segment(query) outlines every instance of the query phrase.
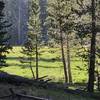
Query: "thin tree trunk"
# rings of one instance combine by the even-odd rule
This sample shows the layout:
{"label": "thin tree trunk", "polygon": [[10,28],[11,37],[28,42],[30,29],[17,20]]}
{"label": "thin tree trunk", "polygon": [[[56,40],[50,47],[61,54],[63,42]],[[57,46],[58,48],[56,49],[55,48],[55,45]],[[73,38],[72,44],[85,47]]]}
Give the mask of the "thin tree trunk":
{"label": "thin tree trunk", "polygon": [[68,79],[69,83],[72,83],[72,75],[71,71],[70,58],[70,51],[69,42],[69,38],[67,33],[67,60],[66,64],[67,62],[68,74]]}
{"label": "thin tree trunk", "polygon": [[100,76],[98,71],[97,73],[97,81],[98,91],[100,91]]}
{"label": "thin tree trunk", "polygon": [[32,73],[33,77],[34,80],[35,78],[34,72],[32,68],[32,64],[31,59],[33,57],[30,57],[30,69]]}
{"label": "thin tree trunk", "polygon": [[96,22],[95,9],[95,0],[90,1],[93,3],[91,4],[92,8],[91,11],[92,9],[92,33],[91,42],[90,55],[90,59],[89,70],[89,74],[88,87],[88,92],[93,92],[94,90],[94,82],[95,74],[94,76],[95,70],[95,60],[96,56],[95,58],[96,48],[96,29],[95,31],[96,27]]}
{"label": "thin tree trunk", "polygon": [[64,69],[65,81],[66,84],[68,81],[67,71],[66,64],[65,56],[64,51],[63,39],[62,32],[60,34],[61,46],[62,58]]}
{"label": "thin tree trunk", "polygon": [[36,37],[36,78],[37,80],[39,76],[38,67],[38,43],[37,34]]}

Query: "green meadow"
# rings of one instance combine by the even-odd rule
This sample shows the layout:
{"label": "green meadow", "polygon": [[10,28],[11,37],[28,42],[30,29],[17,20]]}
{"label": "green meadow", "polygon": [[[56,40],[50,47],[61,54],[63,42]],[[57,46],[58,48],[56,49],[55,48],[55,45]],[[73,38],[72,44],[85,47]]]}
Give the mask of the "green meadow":
{"label": "green meadow", "polygon": [[[50,78],[53,80],[51,81],[62,82],[64,81],[63,65],[61,59],[61,52],[60,48],[55,48],[43,47],[38,51],[40,52],[39,57],[39,77],[46,76],[47,74],[48,78]],[[7,67],[0,68],[0,70],[7,72],[11,74],[13,74],[23,76],[28,78],[32,78],[32,75],[28,64],[26,63],[24,64],[20,62],[20,57],[21,57],[25,56],[21,53],[21,47],[13,47],[13,51],[12,49],[8,55],[7,53],[7,62],[9,66]],[[73,80],[75,82],[87,82],[87,71],[85,66],[83,65],[85,64],[87,64],[80,59],[82,58],[76,57],[75,52],[75,50],[71,50],[71,68]],[[35,55],[33,55],[33,61],[32,63],[34,72],[35,74]]]}

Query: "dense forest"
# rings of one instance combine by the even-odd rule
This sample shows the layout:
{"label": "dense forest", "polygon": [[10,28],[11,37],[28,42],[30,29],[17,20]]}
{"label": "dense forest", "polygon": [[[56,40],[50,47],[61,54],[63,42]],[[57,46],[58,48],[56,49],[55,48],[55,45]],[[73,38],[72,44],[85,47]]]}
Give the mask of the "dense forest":
{"label": "dense forest", "polygon": [[[0,89],[1,87],[0,94],[0,100],[11,100],[10,97],[14,100],[14,99],[18,98],[18,100],[22,99],[23,100],[99,100],[100,98],[100,39],[100,0],[24,0],[26,1],[20,0],[4,0],[0,2]],[[5,92],[5,90],[9,93]]]}

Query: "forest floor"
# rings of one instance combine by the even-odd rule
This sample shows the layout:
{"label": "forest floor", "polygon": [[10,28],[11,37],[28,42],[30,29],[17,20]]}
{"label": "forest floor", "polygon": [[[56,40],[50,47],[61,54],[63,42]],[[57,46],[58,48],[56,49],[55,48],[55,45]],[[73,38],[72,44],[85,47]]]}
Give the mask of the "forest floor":
{"label": "forest floor", "polygon": [[[61,90],[53,89],[55,90],[51,89],[37,88],[33,86],[25,85],[21,86],[23,85],[19,86],[16,86],[11,84],[5,83],[0,83],[0,97],[5,96],[7,96],[11,94],[9,90],[11,87],[13,89],[15,93],[25,94],[30,96],[34,96],[43,98],[47,98],[49,100],[100,100],[98,99],[93,99],[89,97],[82,96],[74,94],[66,93],[65,91]],[[6,100],[10,100],[8,99],[3,99]],[[2,99],[0,99],[0,100],[4,100]]]}
{"label": "forest floor", "polygon": [[[49,82],[46,84],[45,85],[43,81],[39,81],[38,79],[38,81],[15,75],[13,75],[6,73],[2,71],[0,73],[0,100],[15,100],[8,97],[4,99],[1,99],[1,97],[8,96],[12,94],[11,89],[15,92],[13,93],[21,94],[27,96],[33,96],[43,98],[45,98],[49,100],[100,100],[100,92],[96,92],[91,94],[87,92],[84,90],[76,89],[72,89],[68,88],[70,86],[66,84],[62,84],[55,82]],[[22,98],[21,100],[34,100],[32,99],[26,99]],[[68,87],[66,87],[67,85]]]}

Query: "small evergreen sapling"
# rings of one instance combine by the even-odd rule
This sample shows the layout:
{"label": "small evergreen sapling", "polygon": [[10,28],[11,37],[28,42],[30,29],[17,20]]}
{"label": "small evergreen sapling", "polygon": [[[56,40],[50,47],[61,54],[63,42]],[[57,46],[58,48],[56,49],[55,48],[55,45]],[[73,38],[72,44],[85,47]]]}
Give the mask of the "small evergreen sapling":
{"label": "small evergreen sapling", "polygon": [[34,80],[35,78],[34,72],[32,67],[33,57],[32,57],[34,53],[33,50],[34,52],[34,50],[33,46],[30,40],[28,40],[24,45],[24,47],[22,47],[22,51],[20,52],[25,56],[21,57],[20,62],[24,64],[28,64],[29,69],[30,68],[33,78]]}

